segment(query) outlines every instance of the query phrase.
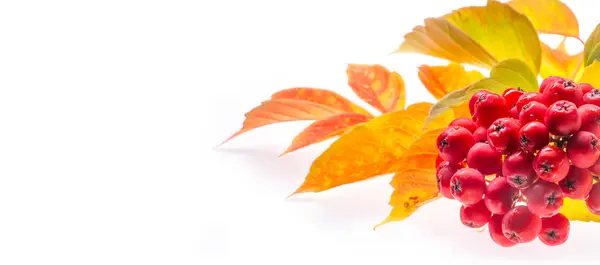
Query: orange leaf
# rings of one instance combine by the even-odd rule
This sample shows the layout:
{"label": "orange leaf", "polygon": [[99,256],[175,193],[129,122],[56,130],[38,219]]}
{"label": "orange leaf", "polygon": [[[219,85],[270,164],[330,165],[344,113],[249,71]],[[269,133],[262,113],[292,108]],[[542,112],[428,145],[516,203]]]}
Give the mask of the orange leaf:
{"label": "orange leaf", "polygon": [[[308,192],[319,192],[342,185],[356,182],[384,174],[395,172],[405,166],[398,161],[408,146],[423,133],[422,127],[432,105],[431,103],[417,103],[410,105],[407,109],[381,115],[365,123],[358,125],[335,141],[329,148],[314,161],[304,182],[293,194]],[[452,112],[446,112],[432,121],[425,130],[446,127],[453,117]]]}
{"label": "orange leaf", "polygon": [[582,63],[583,57],[583,53],[579,53],[574,55],[569,55],[563,40],[555,50],[543,43],[541,43],[542,53],[542,64],[540,74],[544,78],[555,75],[566,77],[572,77],[576,80],[580,78],[583,72],[583,67],[579,67],[579,64]]}
{"label": "orange leaf", "polygon": [[485,77],[479,71],[466,71],[464,67],[457,63],[451,63],[445,66],[436,66],[422,65],[420,66],[418,75],[420,80],[431,94],[438,100],[445,96],[449,92],[466,87],[468,85]]}
{"label": "orange leaf", "polygon": [[353,113],[343,113],[321,120],[315,122],[310,125],[294,138],[292,143],[282,155],[289,153],[312,144],[320,142],[343,133],[354,125],[368,121],[371,118],[363,114]]}
{"label": "orange leaf", "polygon": [[457,118],[462,117],[471,118],[471,116],[469,108],[469,102],[467,101],[455,107],[452,107],[453,112],[456,119]]}
{"label": "orange leaf", "polygon": [[304,100],[290,99],[270,99],[272,100],[265,101],[259,106],[245,114],[246,118],[241,129],[224,141],[226,142],[241,134],[262,126],[282,122],[305,120],[316,120],[326,118],[344,112],[328,106]]}
{"label": "orange leaf", "polygon": [[380,65],[350,64],[347,68],[348,84],[359,97],[378,110],[385,113],[403,109],[405,105],[405,85],[401,76],[395,72],[391,72],[384,67]]}
{"label": "orange leaf", "polygon": [[363,114],[368,116],[372,116],[369,112],[342,96],[332,91],[323,89],[315,88],[298,87],[296,88],[291,88],[280,91],[272,95],[270,99],[292,99],[305,100],[320,104],[325,105],[344,112],[351,112]]}
{"label": "orange leaf", "polygon": [[438,191],[436,179],[436,172],[435,163],[438,152],[435,143],[438,136],[444,128],[428,131],[410,145],[399,160],[403,166],[394,176],[391,182],[394,190],[389,203],[392,207],[392,210],[388,217],[380,225],[394,221],[400,221],[412,215],[418,208],[427,203],[436,199],[438,195]]}

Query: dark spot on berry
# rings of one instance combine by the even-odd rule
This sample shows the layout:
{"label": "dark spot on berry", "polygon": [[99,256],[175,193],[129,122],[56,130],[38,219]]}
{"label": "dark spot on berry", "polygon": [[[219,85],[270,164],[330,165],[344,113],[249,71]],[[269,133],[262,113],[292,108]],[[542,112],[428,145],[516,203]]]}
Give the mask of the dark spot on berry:
{"label": "dark spot on berry", "polygon": [[483,95],[480,95],[477,101],[478,103],[484,101],[486,99],[486,95],[485,94],[481,94]]}
{"label": "dark spot on berry", "polygon": [[530,107],[530,103],[525,104],[522,108],[522,110],[525,110],[529,108]]}
{"label": "dark spot on berry", "polygon": [[443,147],[447,147],[449,145],[447,140],[448,139],[444,138],[440,141],[440,146]]}
{"label": "dark spot on berry", "polygon": [[563,84],[564,87],[575,87],[576,85],[573,81],[569,80],[566,80]]}
{"label": "dark spot on berry", "polygon": [[553,168],[553,166],[552,165],[547,162],[549,161],[545,161],[541,163],[540,166],[542,169],[544,173],[546,173],[550,172]]}
{"label": "dark spot on berry", "polygon": [[453,193],[458,194],[462,192],[461,184],[460,181],[456,180],[455,181],[451,183],[451,189],[455,192]]}
{"label": "dark spot on berry", "polygon": [[527,179],[526,177],[518,175],[515,175],[511,180],[515,185],[520,186],[526,183]]}
{"label": "dark spot on berry", "polygon": [[436,181],[438,185],[440,184],[441,180],[440,178],[437,178]]}
{"label": "dark spot on berry", "polygon": [[493,126],[493,130],[496,132],[498,132],[504,128],[504,127],[501,123],[497,123],[492,125]]}
{"label": "dark spot on berry", "polygon": [[574,191],[575,189],[575,184],[576,182],[571,179],[567,179],[565,184],[566,188],[570,191]]}
{"label": "dark spot on berry", "polygon": [[520,196],[521,195],[517,192],[518,193],[515,193],[511,199],[512,199],[513,204],[519,200]]}
{"label": "dark spot on berry", "polygon": [[548,237],[552,240],[556,240],[559,239],[560,236],[557,234],[555,230],[550,230],[552,231],[547,232]]}
{"label": "dark spot on berry", "polygon": [[595,98],[600,97],[600,90],[598,89],[594,89],[591,94],[593,98]]}
{"label": "dark spot on berry", "polygon": [[550,194],[547,198],[546,197],[547,203],[550,207],[551,206],[555,205],[556,201],[556,197],[557,197],[555,193]]}
{"label": "dark spot on berry", "polygon": [[600,177],[596,175],[592,176],[592,178],[596,181],[600,181]]}
{"label": "dark spot on berry", "polygon": [[559,110],[567,111],[570,107],[570,105],[568,104],[561,104],[559,105],[558,106]]}
{"label": "dark spot on berry", "polygon": [[470,222],[466,225],[469,227],[474,228],[475,226],[476,225],[472,222]]}
{"label": "dark spot on berry", "polygon": [[519,237],[515,234],[517,233],[512,232],[509,232],[505,233],[505,236],[510,239],[516,241],[517,241]]}
{"label": "dark spot on berry", "polygon": [[597,147],[598,143],[598,139],[592,139],[591,142],[592,147],[595,148]]}
{"label": "dark spot on berry", "polygon": [[529,145],[530,141],[530,139],[528,139],[526,135],[522,135],[520,138],[520,145],[523,147],[527,147]]}

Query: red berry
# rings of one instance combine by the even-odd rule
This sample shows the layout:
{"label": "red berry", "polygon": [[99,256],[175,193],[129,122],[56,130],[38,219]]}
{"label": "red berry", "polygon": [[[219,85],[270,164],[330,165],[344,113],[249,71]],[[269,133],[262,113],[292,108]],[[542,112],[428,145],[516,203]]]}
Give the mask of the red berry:
{"label": "red berry", "polygon": [[509,117],[516,119],[519,119],[519,113],[516,107],[517,106],[512,106],[514,107],[510,108],[509,113]]}
{"label": "red berry", "polygon": [[445,197],[450,199],[454,199],[450,191],[450,181],[453,175],[462,167],[458,164],[451,163],[447,161],[443,161],[437,166],[436,171],[436,176],[438,188],[439,192]]}
{"label": "red berry", "polygon": [[567,241],[569,236],[570,228],[570,221],[564,215],[559,213],[551,217],[542,218],[542,227],[538,237],[541,242],[549,246],[555,246],[560,245]]}
{"label": "red berry", "polygon": [[540,86],[539,92],[542,93],[544,92],[547,87],[552,86],[556,83],[558,82],[562,82],[566,81],[566,79],[562,77],[558,76],[550,76],[545,79],[542,82]]}
{"label": "red berry", "polygon": [[567,154],[573,165],[582,168],[588,168],[592,166],[600,156],[600,140],[592,133],[584,131],[579,131],[572,136],[568,141],[566,148]]}
{"label": "red berry", "polygon": [[595,105],[589,104],[584,104],[578,108],[578,112],[581,119],[581,124],[580,131],[585,131],[590,132],[594,134],[598,137],[600,137],[600,107]]}
{"label": "red berry", "polygon": [[487,208],[491,212],[494,214],[504,214],[510,210],[518,199],[520,195],[519,190],[511,186],[504,177],[497,177],[490,182],[487,186],[485,190],[485,196],[483,200]]}
{"label": "red berry", "polygon": [[489,175],[493,174],[497,172],[501,169],[502,161],[502,154],[497,152],[486,143],[476,143],[469,151],[467,155],[467,163],[469,167],[477,170],[484,175]]}
{"label": "red berry", "polygon": [[466,205],[473,205],[481,200],[485,190],[486,185],[484,177],[480,172],[474,169],[470,168],[464,168],[458,170],[452,177],[450,182],[451,188],[450,190],[453,197],[463,204]]}
{"label": "red berry", "polygon": [[469,102],[469,106],[470,114],[473,116],[475,112],[475,103],[479,100],[480,96],[487,93],[492,93],[486,90],[481,90],[477,92],[470,98]]}
{"label": "red berry", "polygon": [[497,151],[501,153],[508,153],[517,150],[519,145],[518,138],[518,132],[521,126],[519,122],[512,118],[500,118],[493,122],[488,129],[488,141],[490,145]]}
{"label": "red berry", "polygon": [[504,177],[510,185],[516,188],[520,189],[524,189],[528,187],[536,181],[538,177],[533,169],[532,165],[533,161],[533,155],[526,153],[522,151],[518,151],[505,158],[504,162],[502,166],[502,173]]}
{"label": "red berry", "polygon": [[524,191],[524,195],[526,196],[527,200],[527,206],[531,212],[539,216],[543,217],[547,217],[552,216],[559,212],[563,204],[564,195],[560,187],[555,183],[542,180],[539,180],[531,186]]}
{"label": "red berry", "polygon": [[444,162],[444,161],[439,154],[439,152],[436,158],[435,166],[438,167],[440,163]]}
{"label": "red berry", "polygon": [[485,93],[480,95],[478,99],[475,103],[474,109],[475,111],[474,115],[481,126],[487,127],[491,125],[495,120],[503,117],[507,117],[509,108],[506,104],[505,99],[499,95],[494,93]]}
{"label": "red berry", "polygon": [[[579,83],[578,85],[584,95],[593,90],[594,90],[594,87],[591,85],[587,83]],[[585,102],[585,97],[584,100]]]}
{"label": "red berry", "polygon": [[587,208],[594,214],[596,215],[600,215],[600,182],[593,184],[588,196],[585,201],[586,201]]}
{"label": "red berry", "polygon": [[486,207],[483,201],[479,201],[479,202],[473,205],[469,206],[462,205],[460,209],[460,218],[462,223],[466,226],[473,228],[479,228],[487,224],[491,216],[490,211]]}
{"label": "red berry", "polygon": [[536,239],[541,229],[541,218],[528,210],[527,206],[521,205],[514,207],[504,215],[502,222],[502,230],[505,236],[511,241],[518,243],[523,243],[530,242]]}
{"label": "red berry", "polygon": [[559,100],[551,105],[548,109],[545,116],[545,123],[548,128],[549,132],[555,135],[562,136],[567,136],[572,134],[576,132],[581,126],[581,118],[578,113],[577,108],[575,104],[569,101]]}
{"label": "red berry", "polygon": [[588,169],[592,174],[596,175],[600,175],[600,159],[599,159],[593,164],[595,165],[593,165],[589,168]]}
{"label": "red berry", "polygon": [[485,127],[478,127],[473,134],[474,138],[475,143],[480,142],[487,142],[487,128]]}
{"label": "red berry", "polygon": [[468,130],[472,133],[477,129],[477,125],[471,119],[463,117],[453,120],[448,127],[459,126],[464,128]]}
{"label": "red berry", "polygon": [[509,88],[505,90],[502,95],[505,99],[507,106],[512,107],[515,105],[520,96],[524,94],[523,90],[519,88]]}
{"label": "red berry", "polygon": [[540,122],[535,121],[526,124],[519,130],[518,134],[519,144],[522,150],[530,153],[534,153],[538,150],[545,146],[549,143],[549,133],[546,126]]}
{"label": "red berry", "polygon": [[543,103],[542,96],[542,94],[535,92],[525,92],[517,101],[516,106],[518,111],[521,112],[523,107],[523,106],[531,102],[539,102]]}
{"label": "red berry", "polygon": [[462,127],[458,126],[453,126],[446,129],[438,136],[437,141],[437,146],[439,151],[439,155],[445,160],[454,163],[460,163],[465,159],[467,154],[469,150],[474,144],[474,140],[472,134],[466,129]]}
{"label": "red berry", "polygon": [[571,198],[571,199],[582,200],[587,196],[591,188],[593,180],[591,173],[586,169],[582,169],[575,166],[570,166],[569,172],[565,178],[558,183],[561,189],[565,196]]}
{"label": "red berry", "polygon": [[598,89],[594,89],[584,94],[583,99],[583,104],[590,104],[598,106],[600,106],[600,90]]}
{"label": "red berry", "polygon": [[544,120],[545,115],[547,111],[547,106],[542,103],[534,101],[524,105],[519,115],[519,120],[521,124],[525,124],[530,122],[535,121],[543,122]]}
{"label": "red berry", "polygon": [[494,242],[503,247],[510,247],[516,245],[516,243],[509,240],[504,234],[502,230],[502,222],[504,215],[501,215],[493,214],[488,223],[488,227],[490,235],[490,236]]}
{"label": "red berry", "polygon": [[555,82],[554,84],[547,87],[542,94],[543,101],[546,105],[550,105],[556,102],[561,100],[573,102],[577,106],[582,105],[583,101],[583,94],[581,90],[576,83],[570,80],[563,81]]}
{"label": "red berry", "polygon": [[557,182],[565,178],[569,170],[570,164],[566,153],[561,149],[552,145],[541,148],[534,160],[533,165],[534,170],[541,179],[552,182]]}

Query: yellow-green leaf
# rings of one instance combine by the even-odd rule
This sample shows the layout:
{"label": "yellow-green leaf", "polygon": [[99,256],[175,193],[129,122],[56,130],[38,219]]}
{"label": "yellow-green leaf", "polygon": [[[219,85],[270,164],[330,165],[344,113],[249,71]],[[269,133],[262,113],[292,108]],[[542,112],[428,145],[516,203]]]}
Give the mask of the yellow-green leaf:
{"label": "yellow-green leaf", "polygon": [[585,66],[591,65],[594,61],[596,59],[600,60],[600,24],[598,24],[595,29],[590,35],[586,41],[584,47],[584,58]]}
{"label": "yellow-green leaf", "polygon": [[560,76],[577,80],[583,72],[583,68],[578,66],[583,58],[583,53],[571,55],[567,52],[564,41],[555,49],[553,49],[542,42],[542,64],[540,72],[541,78],[546,78],[550,76]]}
{"label": "yellow-green leaf", "polygon": [[493,56],[498,61],[503,61],[507,59],[518,59],[530,66],[534,73],[539,73],[541,61],[541,54],[540,41],[537,33],[530,20],[522,14],[516,11],[507,4],[489,0],[487,6],[474,6],[462,8],[454,11],[444,17],[478,43]]}
{"label": "yellow-green leaf", "polygon": [[583,71],[583,73],[580,79],[576,79],[578,83],[587,83],[593,86],[594,87],[600,87],[600,61],[596,60],[594,60],[592,64],[585,67]]}
{"label": "yellow-green leaf", "polygon": [[570,8],[565,4],[558,0],[511,0],[508,4],[516,10],[528,17],[538,31],[542,33],[563,35],[578,38],[579,36],[579,26],[577,18]]}
{"label": "yellow-green leaf", "polygon": [[525,91],[537,91],[539,87],[536,76],[526,64],[516,59],[508,59],[500,63],[491,69],[490,77],[482,79],[462,89],[452,91],[433,105],[427,118],[425,124],[454,107],[458,106],[469,100],[471,96],[481,89],[485,89],[494,92],[501,93],[506,89],[512,87],[519,87]]}
{"label": "yellow-green leaf", "polygon": [[590,212],[586,205],[585,201],[581,200],[576,200],[565,198],[563,202],[563,205],[560,212],[564,215],[570,220],[575,221],[582,221],[587,222],[591,221],[596,222],[600,222],[600,216],[594,214]]}
{"label": "yellow-green leaf", "polygon": [[[404,110],[384,114],[369,121],[358,125],[331,144],[332,145],[314,161],[304,183],[293,193],[318,192],[326,190],[342,185],[360,181],[373,177],[398,171],[404,166],[398,162],[403,153],[423,132],[421,128],[432,104],[423,102],[412,104]],[[445,128],[454,117],[451,112],[446,115],[442,115],[430,123],[427,129]]]}
{"label": "yellow-green leaf", "polygon": [[450,92],[464,87],[485,77],[479,72],[474,70],[472,71],[466,71],[462,65],[453,62],[444,66],[435,66],[423,65],[419,66],[418,76],[421,81],[427,90],[438,100]]}

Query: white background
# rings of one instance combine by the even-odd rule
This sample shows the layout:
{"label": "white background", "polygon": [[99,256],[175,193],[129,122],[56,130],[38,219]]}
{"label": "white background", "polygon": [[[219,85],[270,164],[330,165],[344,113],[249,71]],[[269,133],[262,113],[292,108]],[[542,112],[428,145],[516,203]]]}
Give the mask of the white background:
{"label": "white background", "polygon": [[[409,102],[432,101],[417,79],[416,65],[445,63],[418,55],[387,55],[401,43],[403,35],[428,17],[438,16],[456,8],[485,1],[386,0],[358,1],[313,0],[293,1],[239,0],[203,1],[4,1],[0,2],[0,264],[217,264],[221,262],[271,264],[417,264],[430,260],[461,264],[479,260],[546,260],[597,259],[600,224],[573,224],[571,239],[561,247],[549,248],[537,242],[508,249],[496,247],[486,232],[478,233],[460,225],[457,203],[443,200],[428,205],[403,222],[388,224],[373,232],[372,227],[389,214],[390,175],[319,193],[284,199],[302,183],[312,161],[329,145],[330,140],[278,158],[294,136],[309,122],[286,123],[264,127],[243,135],[216,149],[217,145],[240,127],[246,112],[278,90],[296,86],[311,86],[331,89],[359,103],[346,84],[345,63],[380,63],[401,72],[407,84]],[[597,11],[584,1],[566,1],[579,16],[582,37],[587,37],[597,23]]]}

